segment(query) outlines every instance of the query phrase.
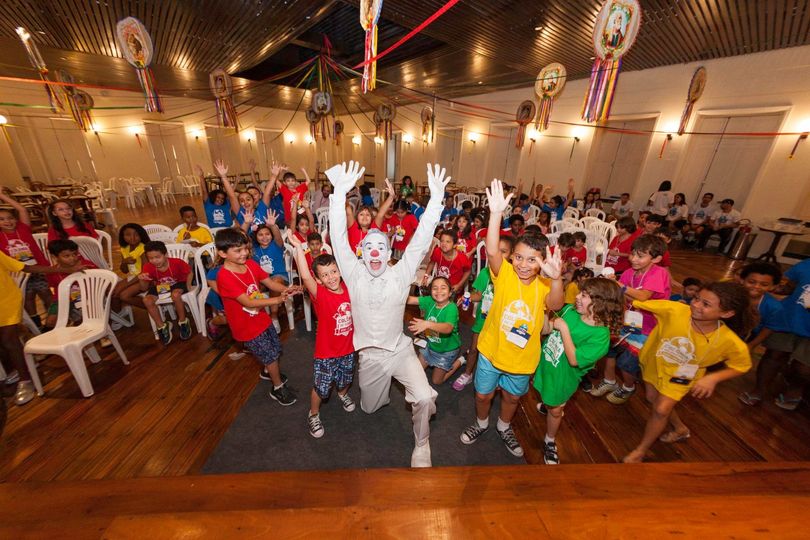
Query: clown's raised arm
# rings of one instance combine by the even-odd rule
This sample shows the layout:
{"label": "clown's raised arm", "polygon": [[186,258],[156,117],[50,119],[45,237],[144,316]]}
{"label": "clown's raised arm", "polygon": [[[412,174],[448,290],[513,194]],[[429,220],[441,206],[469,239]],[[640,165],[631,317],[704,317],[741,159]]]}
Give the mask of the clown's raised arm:
{"label": "clown's raised arm", "polygon": [[445,189],[452,177],[445,178],[445,169],[437,164],[427,164],[427,171],[428,183],[430,191],[430,199],[420,220],[418,227],[404,252],[403,257],[396,266],[401,271],[407,271],[407,281],[412,281],[415,277],[417,271],[431,244],[435,230],[440,220],[443,204]]}
{"label": "clown's raised arm", "polygon": [[329,234],[333,249],[333,253],[341,273],[345,278],[356,270],[359,264],[356,254],[349,245],[346,214],[346,196],[354,187],[358,179],[363,177],[365,169],[360,167],[358,162],[350,161],[348,165],[344,163],[336,165],[324,172],[333,187],[333,192],[330,196],[329,217]]}

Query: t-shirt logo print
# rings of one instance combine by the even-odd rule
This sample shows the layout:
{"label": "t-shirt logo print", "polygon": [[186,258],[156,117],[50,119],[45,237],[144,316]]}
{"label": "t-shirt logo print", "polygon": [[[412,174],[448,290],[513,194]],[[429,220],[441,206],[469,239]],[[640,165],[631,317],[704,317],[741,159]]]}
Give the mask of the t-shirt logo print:
{"label": "t-shirt logo print", "polygon": [[214,209],[212,213],[213,221],[217,224],[224,224],[225,222],[225,214],[223,210],[221,209]]}
{"label": "t-shirt logo print", "polygon": [[440,266],[437,271],[436,276],[439,277],[450,278],[451,273],[450,272],[450,267],[446,266]]}
{"label": "t-shirt logo print", "polygon": [[666,362],[682,366],[691,362],[695,356],[695,347],[691,340],[685,337],[676,337],[669,339],[663,339],[655,355],[661,358]]}
{"label": "t-shirt logo print", "polygon": [[543,358],[550,363],[556,368],[564,352],[564,347],[560,332],[555,331],[550,334],[543,347]]}
{"label": "t-shirt logo print", "polygon": [[508,335],[514,327],[518,326],[517,321],[533,322],[533,318],[528,306],[526,303],[519,299],[510,303],[503,312],[501,320],[501,331]]}
{"label": "t-shirt logo print", "polygon": [[267,273],[272,275],[274,270],[272,259],[267,255],[262,255],[259,260],[259,263],[262,269]]}
{"label": "t-shirt logo print", "polygon": [[335,320],[335,327],[334,336],[347,336],[352,331],[353,325],[350,302],[343,302],[338,308],[336,312],[333,316]]}
{"label": "t-shirt logo print", "polygon": [[806,308],[810,308],[810,285],[805,285],[802,290],[802,294],[798,297],[797,302],[800,306],[801,305]]}

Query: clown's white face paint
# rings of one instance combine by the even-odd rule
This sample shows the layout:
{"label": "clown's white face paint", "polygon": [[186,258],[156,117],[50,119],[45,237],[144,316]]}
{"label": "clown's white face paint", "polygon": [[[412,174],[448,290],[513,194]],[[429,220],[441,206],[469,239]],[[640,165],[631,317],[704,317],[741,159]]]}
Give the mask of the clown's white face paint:
{"label": "clown's white face paint", "polygon": [[378,278],[386,269],[391,255],[388,239],[386,235],[380,231],[376,230],[372,230],[364,238],[362,244],[362,258],[366,268],[371,275]]}

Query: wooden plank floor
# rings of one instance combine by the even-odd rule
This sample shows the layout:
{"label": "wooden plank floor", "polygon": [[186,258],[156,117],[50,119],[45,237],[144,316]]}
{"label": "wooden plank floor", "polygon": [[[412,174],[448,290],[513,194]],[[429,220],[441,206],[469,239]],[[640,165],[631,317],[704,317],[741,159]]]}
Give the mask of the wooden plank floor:
{"label": "wooden plank floor", "polygon": [[[188,343],[177,340],[165,349],[152,339],[144,312],[137,312],[138,326],[118,333],[132,365],[124,366],[110,349],[104,349],[105,361],[88,367],[97,395],[84,400],[61,358],[51,357],[40,367],[47,394],[20,408],[9,404],[8,424],[0,442],[0,481],[40,481],[173,476],[197,473],[256,385],[258,367],[249,357],[235,363],[226,356],[232,350],[215,349],[207,339],[195,335]],[[757,408],[747,408],[738,402],[735,394],[753,381],[751,374],[721,386],[714,397],[704,403],[686,399],[680,407],[693,435],[688,442],[669,446],[656,443],[651,456],[652,461],[781,461],[810,460],[810,410],[804,405],[796,412],[785,412],[767,401]],[[621,408],[579,392],[568,407],[558,442],[563,463],[606,463],[618,461],[640,439],[648,409],[640,395]],[[705,279],[717,279],[730,275],[740,263],[730,264],[727,259],[710,254],[673,251],[673,273],[676,280],[692,275]],[[523,400],[515,424],[529,463],[541,463],[540,447],[546,421],[534,410],[535,398],[532,394]],[[118,212],[119,224],[128,222],[177,224],[174,207]],[[178,197],[178,206],[192,201],[185,197]],[[295,358],[295,351],[286,350],[286,358]],[[443,429],[438,419],[432,429]]]}
{"label": "wooden plank floor", "polygon": [[577,465],[558,467],[531,466],[438,468],[430,470],[388,469],[230,475],[41,483],[16,483],[0,485],[0,538],[107,538],[111,539],[272,537],[403,538],[621,538],[701,537],[806,539],[803,513],[810,503],[810,465],[794,463],[705,463],[701,464]]}

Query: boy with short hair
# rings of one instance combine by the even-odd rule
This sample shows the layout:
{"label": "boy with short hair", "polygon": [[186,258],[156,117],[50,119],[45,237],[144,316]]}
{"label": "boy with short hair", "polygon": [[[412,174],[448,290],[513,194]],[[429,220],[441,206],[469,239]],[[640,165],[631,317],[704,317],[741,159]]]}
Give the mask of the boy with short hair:
{"label": "boy with short hair", "polygon": [[[487,195],[489,201],[490,217],[486,240],[487,258],[495,289],[492,307],[482,330],[478,346],[480,352],[474,381],[476,392],[476,423],[465,429],[460,438],[464,444],[471,444],[488,430],[491,405],[497,387],[502,388],[502,400],[496,429],[509,452],[518,457],[523,456],[523,450],[516,438],[510,424],[521,396],[528,391],[530,379],[537,367],[540,357],[541,334],[546,308],[556,310],[565,305],[561,271],[562,262],[559,250],[551,256],[545,236],[528,235],[518,238],[511,262],[505,261],[499,248],[499,227],[512,194],[504,197],[503,186],[499,180],[493,180]],[[540,278],[541,269],[552,280],[550,289]]]}
{"label": "boy with short hair", "polygon": [[164,242],[152,241],[145,244],[144,253],[148,262],[142,265],[142,273],[137,277],[140,281],[142,291],[146,292],[143,298],[144,306],[155,324],[156,328],[156,334],[165,346],[172,342],[172,322],[168,320],[164,322],[158,305],[159,300],[167,298],[171,299],[176,312],[182,341],[191,338],[191,325],[188,319],[185,306],[182,297],[192,286],[193,274],[187,262],[176,258],[169,258]]}
{"label": "boy with short hair", "polygon": [[293,198],[297,201],[296,207],[300,205],[300,201],[303,201],[309,189],[310,179],[306,170],[303,166],[301,169],[306,179],[305,183],[300,183],[295,174],[290,171],[285,172],[278,190],[283,200],[284,215],[286,223],[294,223],[295,219],[293,205]]}
{"label": "boy with short hair", "polygon": [[199,225],[195,209],[190,206],[182,206],[179,211],[180,216],[183,222],[183,227],[178,231],[176,239],[177,243],[189,243],[193,248],[198,248],[205,244],[214,242],[208,229]]}
{"label": "boy with short hair", "polygon": [[622,193],[619,200],[613,203],[609,217],[617,220],[627,216],[631,216],[634,210],[634,206],[630,200],[630,193]]}
{"label": "boy with short hair", "polygon": [[[307,266],[310,270],[315,259],[322,254],[326,253],[323,247],[323,243],[322,236],[317,232],[310,232],[306,237],[307,242],[305,250],[305,257]],[[293,237],[296,235],[291,235],[289,236]]]}
{"label": "boy with short hair", "polygon": [[447,278],[450,282],[452,294],[457,294],[464,289],[471,272],[472,266],[471,262],[465,253],[456,249],[457,237],[454,229],[444,229],[439,236],[439,243],[432,253],[425,274],[425,285],[432,279],[434,267],[436,270],[436,276]]}
{"label": "boy with short hair", "polygon": [[453,196],[447,196],[444,200],[444,207],[439,218],[442,223],[449,221],[450,218],[458,214],[458,210],[453,206]]}
{"label": "boy with short hair", "polygon": [[[655,316],[650,312],[629,307],[625,313],[624,326],[620,342],[612,347],[606,358],[603,380],[591,389],[591,395],[599,397],[607,394],[607,400],[614,404],[623,404],[636,392],[636,381],[640,375],[640,369],[638,353],[656,324]],[[658,266],[666,250],[666,246],[662,240],[655,235],[645,234],[637,238],[633,243],[630,258],[631,268],[623,273],[619,280],[629,305],[635,300],[643,301],[651,299],[669,299],[671,294],[670,275],[668,269]],[[616,381],[616,368],[618,368],[622,385]]]}
{"label": "boy with short hair", "polygon": [[[263,366],[262,378],[269,378],[272,382],[273,386],[268,395],[285,407],[296,403],[296,396],[286,387],[279,369],[278,360],[281,353],[281,344],[269,316],[264,308],[283,304],[289,295],[295,294],[301,291],[300,287],[293,286],[288,287],[272,279],[250,256],[249,239],[239,231],[232,229],[225,229],[216,234],[215,242],[218,256],[225,261],[216,279],[218,291],[223,303],[227,321],[234,339],[244,342],[245,346]],[[259,290],[261,285],[272,291],[278,292],[280,296],[270,297]]]}
{"label": "boy with short hair", "polygon": [[295,254],[303,284],[309,293],[318,322],[316,334],[313,374],[313,383],[310,399],[310,410],[308,416],[309,434],[316,438],[323,437],[324,429],[319,414],[322,401],[328,398],[333,382],[344,410],[349,413],[355,411],[355,403],[348,394],[348,389],[353,379],[355,349],[353,343],[353,324],[350,299],[348,289],[344,286],[336,260],[332,255],[324,254],[318,255],[311,265],[305,265],[303,246],[294,236],[291,240],[295,246]]}
{"label": "boy with short hair", "polygon": [[[98,268],[95,264],[81,256],[78,245],[73,240],[54,240],[48,243],[48,250],[54,261],[54,271],[47,274],[47,281],[53,292],[54,300],[48,308],[45,326],[50,329],[55,326],[58,314],[58,287],[62,280],[78,269],[93,269]],[[80,301],[80,290],[76,283],[70,290],[70,320],[75,321],[81,320],[81,312],[76,308],[75,304]]]}
{"label": "boy with short hair", "polygon": [[720,243],[718,246],[718,253],[722,253],[728,244],[735,229],[739,227],[739,223],[742,217],[740,212],[733,208],[734,203],[733,199],[728,198],[721,201],[720,208],[713,213],[710,218],[708,224],[704,229],[698,238],[697,247],[697,251],[702,251],[709,239],[713,234],[717,234],[720,238]]}
{"label": "boy with short hair", "polygon": [[570,268],[578,269],[586,263],[587,259],[587,249],[585,245],[587,241],[587,235],[582,231],[575,231],[572,235],[574,241],[574,245],[565,251],[563,258],[563,262]]}
{"label": "boy with short hair", "polygon": [[670,296],[670,300],[686,304],[690,304],[692,300],[702,288],[702,282],[698,278],[688,277],[682,281],[682,294],[674,294]]}
{"label": "boy with short hair", "polygon": [[701,235],[709,220],[715,211],[715,207],[712,202],[714,197],[713,193],[708,192],[703,195],[700,203],[696,203],[690,210],[688,218],[688,224],[684,226],[682,232],[684,236],[685,243],[690,244],[695,242],[697,238]]}

